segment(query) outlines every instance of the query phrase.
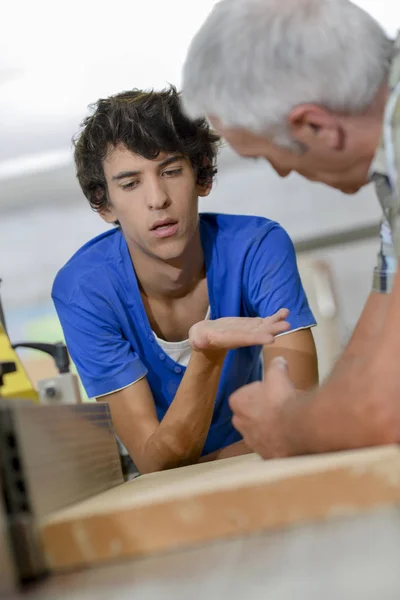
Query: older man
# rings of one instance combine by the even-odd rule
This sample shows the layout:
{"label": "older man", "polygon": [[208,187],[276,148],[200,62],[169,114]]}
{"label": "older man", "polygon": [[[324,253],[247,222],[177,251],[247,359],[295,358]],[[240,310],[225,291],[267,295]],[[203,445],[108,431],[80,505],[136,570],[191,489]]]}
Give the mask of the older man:
{"label": "older man", "polygon": [[398,364],[400,349],[400,273],[396,274],[400,246],[400,37],[394,43],[368,14],[347,0],[223,0],[215,8],[192,42],[184,69],[184,106],[191,118],[206,113],[215,127],[241,156],[265,157],[283,178],[293,170],[313,181],[318,181],[347,193],[354,193],[371,180],[375,182],[384,215],[381,233],[381,246],[375,271],[373,288],[349,345],[327,382],[314,392],[298,393],[289,378],[284,361],[276,361],[268,370],[265,381],[246,386],[232,395],[233,422],[248,445],[264,457],[328,451],[396,442],[400,440],[400,374]]}

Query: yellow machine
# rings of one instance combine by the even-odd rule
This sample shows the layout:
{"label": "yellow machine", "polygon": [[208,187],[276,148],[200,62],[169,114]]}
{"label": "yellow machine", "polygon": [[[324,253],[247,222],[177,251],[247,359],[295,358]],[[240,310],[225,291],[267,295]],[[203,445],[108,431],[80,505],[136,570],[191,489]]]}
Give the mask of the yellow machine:
{"label": "yellow machine", "polygon": [[1,395],[9,399],[17,398],[28,399],[38,403],[39,399],[39,395],[34,388],[20,360],[12,346],[7,334],[6,330],[4,314],[0,298],[0,362],[5,363],[14,363],[16,368],[13,372],[8,373],[4,377],[1,391]]}
{"label": "yellow machine", "polygon": [[8,374],[4,377],[4,381],[1,392],[2,396],[8,399],[19,398],[32,400],[37,403],[39,402],[39,396],[28,377],[18,356],[12,347],[4,326],[4,324],[0,323],[0,362],[13,362],[16,366],[16,370],[13,372]]}
{"label": "yellow machine", "polygon": [[[7,333],[4,315],[0,301],[0,364],[15,365],[12,371],[8,370],[4,371],[2,379],[0,395],[8,400],[19,399],[30,400],[37,404],[61,404],[82,403],[78,376],[70,371],[70,360],[66,345],[62,341],[54,344],[35,342],[25,342],[11,343]],[[18,346],[43,352],[53,357],[58,374],[40,379],[36,382],[36,390],[15,350]]]}

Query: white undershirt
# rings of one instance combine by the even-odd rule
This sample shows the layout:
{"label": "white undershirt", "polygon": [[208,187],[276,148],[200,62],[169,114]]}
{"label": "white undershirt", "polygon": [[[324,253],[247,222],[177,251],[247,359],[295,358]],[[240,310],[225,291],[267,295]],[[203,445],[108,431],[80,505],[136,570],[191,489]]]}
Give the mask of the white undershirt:
{"label": "white undershirt", "polygon": [[[187,367],[191,356],[192,350],[188,339],[182,341],[174,342],[169,342],[161,339],[153,332],[154,335],[159,346],[163,349],[164,353],[170,357],[173,360],[183,366]],[[210,307],[209,306],[205,319],[206,320],[210,318]]]}
{"label": "white undershirt", "polygon": [[[153,331],[156,340],[159,346],[163,349],[164,353],[177,363],[184,367],[188,366],[192,351],[188,340],[189,339],[177,342],[168,342],[158,337]],[[97,398],[103,397],[115,392],[119,391],[134,384],[135,383],[147,375],[141,375],[138,379],[121,388],[101,395],[97,395]],[[210,308],[209,306],[204,320],[210,319]]]}

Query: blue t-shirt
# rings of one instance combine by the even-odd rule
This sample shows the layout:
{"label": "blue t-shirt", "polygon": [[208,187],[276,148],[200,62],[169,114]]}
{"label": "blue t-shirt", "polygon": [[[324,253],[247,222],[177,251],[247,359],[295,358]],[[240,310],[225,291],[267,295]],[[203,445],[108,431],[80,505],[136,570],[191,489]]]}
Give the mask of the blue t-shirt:
{"label": "blue t-shirt", "polygon": [[[129,251],[121,230],[116,228],[98,236],[82,247],[57,274],[53,287],[52,295],[70,353],[89,397],[100,396],[120,389],[146,375],[153,395],[159,420],[163,418],[173,400],[186,369],[166,355],[156,341],[144,308]],[[243,317],[270,316],[282,307],[290,309],[289,321],[292,330],[314,326],[315,320],[309,307],[299,276],[294,248],[288,234],[275,222],[259,217],[213,214],[201,214],[200,219],[200,231],[205,263],[211,314],[210,319],[232,316]],[[228,399],[233,392],[242,386],[262,378],[261,346],[255,346],[228,351],[220,379],[211,426],[203,451],[207,454],[240,440],[241,436],[232,426]]]}

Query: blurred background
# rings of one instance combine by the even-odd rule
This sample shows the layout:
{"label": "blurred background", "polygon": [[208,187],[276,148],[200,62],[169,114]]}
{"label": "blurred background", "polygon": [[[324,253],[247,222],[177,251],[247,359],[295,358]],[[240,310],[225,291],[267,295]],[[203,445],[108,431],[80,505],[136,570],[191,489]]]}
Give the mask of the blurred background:
{"label": "blurred background", "polygon": [[[120,0],[115,4],[86,0],[56,3],[45,0],[25,1],[3,7],[0,31],[0,261],[1,294],[10,336],[14,342],[21,339],[51,341],[62,339],[62,333],[50,299],[50,289],[57,270],[86,241],[104,230],[106,225],[89,207],[76,182],[73,168],[71,139],[88,111],[88,105],[101,97],[134,87],[161,89],[168,83],[180,85],[181,69],[190,40],[215,3],[209,0],[170,0],[164,3],[156,1]],[[312,184],[295,175],[281,181],[264,161],[245,161],[225,148],[221,152],[217,182],[211,195],[201,203],[201,210],[263,215],[278,221],[285,227],[299,247],[299,259],[311,295],[318,297],[309,267],[315,259],[323,261],[329,289],[325,299],[325,311],[337,331],[337,344],[342,345],[347,341],[369,292],[379,239],[371,234],[380,217],[380,210],[372,187],[366,187],[358,195],[348,197],[318,184]],[[385,0],[359,0],[358,4],[370,11],[393,37],[400,23],[400,9]],[[325,242],[333,234],[340,243],[327,246]],[[329,290],[335,303],[334,310],[330,304]]]}

